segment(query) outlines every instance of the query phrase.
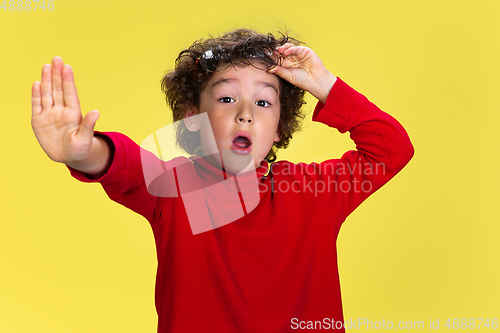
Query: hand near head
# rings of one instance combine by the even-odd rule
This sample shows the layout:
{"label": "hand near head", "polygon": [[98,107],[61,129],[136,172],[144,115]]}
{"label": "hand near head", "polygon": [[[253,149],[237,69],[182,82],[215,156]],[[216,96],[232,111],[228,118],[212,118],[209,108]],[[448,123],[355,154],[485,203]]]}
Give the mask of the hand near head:
{"label": "hand near head", "polygon": [[54,161],[69,164],[76,163],[83,161],[89,156],[94,138],[94,127],[99,115],[98,110],[93,110],[82,117],[81,111],[72,69],[69,65],[64,65],[61,57],[53,57],[52,66],[47,64],[43,66],[41,82],[34,82],[32,89],[32,118],[31,122],[35,135],[43,150]]}
{"label": "hand near head", "polygon": [[337,78],[327,70],[320,59],[312,49],[302,46],[298,46],[288,43],[275,50],[275,54],[283,56],[282,64],[268,71],[281,77],[296,86],[309,92],[317,98],[324,104],[328,95]]}

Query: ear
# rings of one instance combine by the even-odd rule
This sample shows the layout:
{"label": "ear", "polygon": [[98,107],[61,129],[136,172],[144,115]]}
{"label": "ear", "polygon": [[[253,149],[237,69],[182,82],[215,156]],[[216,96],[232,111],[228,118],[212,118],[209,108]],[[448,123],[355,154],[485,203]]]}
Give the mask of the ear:
{"label": "ear", "polygon": [[279,126],[278,124],[278,128],[277,128],[274,140],[274,142],[279,142],[281,138],[280,134],[279,133]]}
{"label": "ear", "polygon": [[200,130],[200,126],[198,122],[198,120],[196,116],[198,113],[196,107],[189,107],[185,112],[185,117],[183,120],[185,125],[188,130],[192,132],[196,132]]}
{"label": "ear", "polygon": [[279,142],[281,138],[278,132],[278,130],[277,130],[275,135],[274,142]]}

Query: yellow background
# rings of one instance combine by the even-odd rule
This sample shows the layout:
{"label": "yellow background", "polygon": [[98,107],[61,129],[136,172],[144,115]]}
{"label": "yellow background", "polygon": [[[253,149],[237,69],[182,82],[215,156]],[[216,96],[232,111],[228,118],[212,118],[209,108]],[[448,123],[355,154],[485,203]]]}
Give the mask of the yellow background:
{"label": "yellow background", "polygon": [[[82,1],[54,0],[54,11],[0,11],[0,169],[0,332],[155,332],[157,319],[154,304],[156,257],[152,232],[146,219],[109,200],[99,184],[82,184],[72,178],[64,165],[50,161],[37,143],[30,124],[31,110],[30,94],[33,81],[40,80],[41,67],[57,54],[73,67],[84,114],[93,109],[101,111],[96,130],[124,132],[138,143],[170,120],[159,86],[160,77],[173,66],[176,55],[196,39],[239,27],[250,27],[266,32],[275,30],[282,22],[319,54],[329,70],[400,121],[409,133],[417,153],[404,170],[357,209],[342,228],[338,241],[340,270],[345,318],[367,318],[373,321],[423,320],[427,331],[429,319],[440,319],[441,331],[446,318],[500,318],[499,172],[500,0],[456,1],[337,1]],[[312,121],[310,112],[303,132],[295,137],[289,149],[278,154],[279,159],[309,162],[333,158],[354,147],[348,136]],[[309,95],[306,110],[311,112],[316,101]]]}

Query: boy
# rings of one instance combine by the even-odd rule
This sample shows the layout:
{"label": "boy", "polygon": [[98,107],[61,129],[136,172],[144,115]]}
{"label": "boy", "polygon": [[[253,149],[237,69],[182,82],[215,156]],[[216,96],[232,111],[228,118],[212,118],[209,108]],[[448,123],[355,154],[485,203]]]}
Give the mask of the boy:
{"label": "boy", "polygon": [[[336,239],[343,221],[358,205],[400,171],[413,156],[413,148],[405,131],[399,123],[326,69],[317,55],[309,48],[290,43],[285,35],[280,39],[241,28],[217,38],[198,41],[178,56],[175,69],[163,78],[162,86],[174,114],[174,121],[182,120],[185,126],[178,131],[178,144],[191,155],[218,156],[203,143],[192,145],[181,135],[199,132],[200,128],[190,122],[193,116],[208,116],[217,150],[230,156],[244,155],[251,158],[258,181],[260,201],[257,206],[235,221],[194,235],[183,197],[151,195],[151,185],[145,181],[140,147],[124,135],[113,132],[93,132],[99,113],[92,111],[82,118],[71,68],[57,57],[42,69],[42,81],[34,83],[32,93],[33,112],[32,125],[40,145],[52,160],[66,164],[74,177],[85,182],[100,182],[110,198],[144,216],[152,226],[157,250],[156,308],[159,317],[158,332],[287,332],[296,329],[344,329],[336,251]],[[286,147],[294,132],[299,129],[304,90],[319,99],[312,118],[344,133],[349,131],[357,147],[357,151],[348,151],[340,158],[309,164],[280,161],[269,165],[275,158],[275,148]],[[195,169],[203,177],[203,169],[216,165],[224,169],[226,179],[236,176],[242,170],[225,168],[222,159],[215,158]]]}

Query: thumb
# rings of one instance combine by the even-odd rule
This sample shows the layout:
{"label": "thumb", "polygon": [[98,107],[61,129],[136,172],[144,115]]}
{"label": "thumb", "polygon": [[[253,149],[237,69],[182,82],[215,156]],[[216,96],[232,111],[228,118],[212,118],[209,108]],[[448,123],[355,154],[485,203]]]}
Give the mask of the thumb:
{"label": "thumb", "polygon": [[80,125],[78,135],[82,137],[83,141],[91,141],[94,135],[94,128],[96,123],[100,116],[100,112],[96,110],[92,110],[85,115]]}
{"label": "thumb", "polygon": [[290,70],[287,69],[277,65],[277,66],[267,71],[269,73],[274,74],[286,80],[287,81],[293,83],[289,80],[292,80],[292,76]]}

